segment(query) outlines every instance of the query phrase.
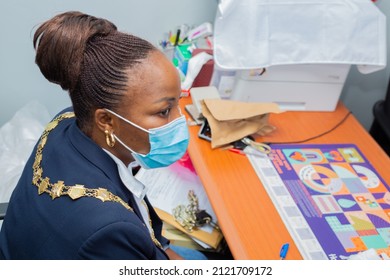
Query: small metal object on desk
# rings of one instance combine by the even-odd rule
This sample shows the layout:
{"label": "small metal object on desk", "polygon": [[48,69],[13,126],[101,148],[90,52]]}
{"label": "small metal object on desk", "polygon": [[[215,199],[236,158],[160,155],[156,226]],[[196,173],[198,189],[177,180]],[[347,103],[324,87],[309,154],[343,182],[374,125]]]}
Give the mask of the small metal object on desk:
{"label": "small metal object on desk", "polygon": [[260,153],[268,154],[271,152],[271,148],[269,145],[262,143],[254,141],[247,137],[244,137],[241,141],[247,145],[258,151],[262,152]]}
{"label": "small metal object on desk", "polygon": [[219,230],[219,228],[212,220],[212,216],[205,211],[207,210],[200,210],[197,196],[195,195],[194,191],[190,190],[188,194],[189,204],[186,206],[182,205],[178,205],[177,207],[173,209],[173,215],[175,219],[183,228],[189,232],[191,232],[196,229],[205,225],[208,224],[215,228],[215,229]]}

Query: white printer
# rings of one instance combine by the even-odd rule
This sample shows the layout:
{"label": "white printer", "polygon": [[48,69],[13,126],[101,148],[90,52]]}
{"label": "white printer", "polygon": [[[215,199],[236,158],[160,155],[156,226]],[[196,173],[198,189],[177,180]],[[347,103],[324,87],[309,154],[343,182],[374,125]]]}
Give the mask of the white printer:
{"label": "white printer", "polygon": [[[329,1],[325,0],[245,0],[220,0],[214,24],[214,68],[222,78],[225,89],[227,79],[230,87],[223,92],[230,92],[230,98],[234,100],[260,102],[276,102],[284,110],[330,111],[334,110],[341,93],[351,65],[356,65],[359,71],[364,74],[371,73],[385,68],[387,62],[386,17],[375,5],[372,1],[352,0]],[[234,82],[224,73],[236,72]],[[220,91],[220,85],[216,85]]]}
{"label": "white printer", "polygon": [[247,102],[270,102],[277,103],[282,110],[297,111],[334,111],[337,104],[351,65],[341,64],[298,64],[294,65],[280,65],[254,70],[237,70],[230,99]]}

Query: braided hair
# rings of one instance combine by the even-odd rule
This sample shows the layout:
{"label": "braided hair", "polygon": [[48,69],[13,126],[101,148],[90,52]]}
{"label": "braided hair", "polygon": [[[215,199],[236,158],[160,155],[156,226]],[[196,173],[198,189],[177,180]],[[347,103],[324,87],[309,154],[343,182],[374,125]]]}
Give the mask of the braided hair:
{"label": "braided hair", "polygon": [[125,93],[128,80],[128,70],[133,69],[156,48],[150,43],[140,38],[130,34],[119,32],[114,24],[104,19],[74,11],[60,14],[45,22],[39,26],[34,35],[33,44],[36,51],[36,62],[45,78],[54,83],[58,84],[69,93],[79,127],[88,135],[90,133],[93,113],[98,108],[114,109],[121,101]]}

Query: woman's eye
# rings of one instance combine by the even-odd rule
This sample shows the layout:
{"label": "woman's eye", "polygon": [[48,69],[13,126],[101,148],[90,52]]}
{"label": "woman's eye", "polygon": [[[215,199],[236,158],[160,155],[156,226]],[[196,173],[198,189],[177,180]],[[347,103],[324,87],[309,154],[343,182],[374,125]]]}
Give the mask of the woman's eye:
{"label": "woman's eye", "polygon": [[165,110],[160,112],[160,115],[163,117],[168,117],[171,110],[171,108],[169,108]]}

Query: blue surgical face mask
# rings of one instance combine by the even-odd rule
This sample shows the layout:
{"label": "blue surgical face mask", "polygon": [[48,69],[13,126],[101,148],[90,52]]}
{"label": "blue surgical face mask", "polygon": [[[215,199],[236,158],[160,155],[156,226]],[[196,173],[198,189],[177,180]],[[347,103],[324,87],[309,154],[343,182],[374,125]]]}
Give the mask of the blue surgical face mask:
{"label": "blue surgical face mask", "polygon": [[139,126],[116,113],[108,109],[104,109],[131,125],[139,129],[148,133],[149,135],[150,150],[148,154],[141,154],[136,152],[129,147],[115,135],[114,136],[116,140],[129,150],[134,158],[142,167],[147,169],[165,167],[171,165],[182,157],[185,153],[187,149],[189,140],[189,135],[185,117],[183,115],[167,124],[160,127],[150,129],[146,129]]}

